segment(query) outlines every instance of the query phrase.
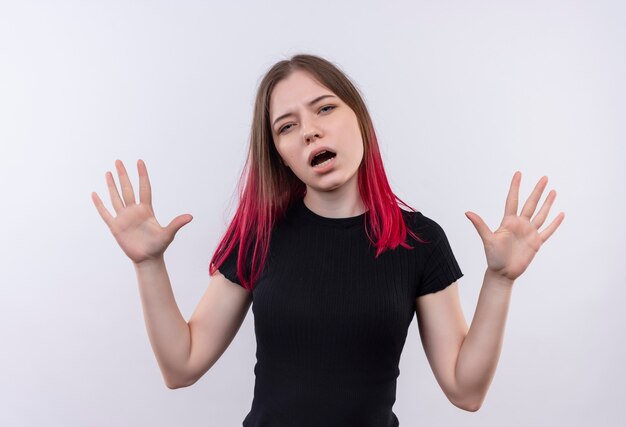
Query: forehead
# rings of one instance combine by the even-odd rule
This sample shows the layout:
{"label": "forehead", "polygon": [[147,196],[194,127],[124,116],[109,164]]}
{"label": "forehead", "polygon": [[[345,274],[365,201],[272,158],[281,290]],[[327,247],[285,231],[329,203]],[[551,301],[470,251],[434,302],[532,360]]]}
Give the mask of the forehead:
{"label": "forehead", "polygon": [[270,94],[270,117],[285,113],[293,107],[295,107],[299,104],[305,104],[319,95],[326,94],[331,94],[336,95],[332,91],[317,81],[307,72],[300,70],[296,70],[286,78],[277,83]]}

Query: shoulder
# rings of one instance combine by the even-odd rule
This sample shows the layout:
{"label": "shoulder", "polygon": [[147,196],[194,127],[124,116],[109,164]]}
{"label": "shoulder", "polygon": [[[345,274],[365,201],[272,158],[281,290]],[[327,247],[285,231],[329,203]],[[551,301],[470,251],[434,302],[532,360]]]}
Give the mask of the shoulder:
{"label": "shoulder", "polygon": [[445,234],[444,229],[433,219],[425,215],[420,211],[412,212],[414,211],[403,211],[406,225],[415,233],[419,236],[429,241],[436,242],[440,240]]}

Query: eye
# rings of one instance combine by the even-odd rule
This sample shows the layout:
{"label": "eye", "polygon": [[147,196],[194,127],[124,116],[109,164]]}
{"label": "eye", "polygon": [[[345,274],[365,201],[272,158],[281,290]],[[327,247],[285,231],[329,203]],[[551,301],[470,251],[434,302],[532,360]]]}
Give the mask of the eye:
{"label": "eye", "polygon": [[289,124],[287,125],[286,125],[280,128],[278,132],[280,134],[282,134],[285,130],[289,129],[290,128],[288,127],[293,125]]}
{"label": "eye", "polygon": [[[333,105],[327,105],[323,107],[321,107],[319,111],[322,112],[331,111],[337,107]],[[293,124],[288,124],[282,127],[278,130],[278,134],[282,134],[283,133],[291,127],[289,126],[293,126]]]}

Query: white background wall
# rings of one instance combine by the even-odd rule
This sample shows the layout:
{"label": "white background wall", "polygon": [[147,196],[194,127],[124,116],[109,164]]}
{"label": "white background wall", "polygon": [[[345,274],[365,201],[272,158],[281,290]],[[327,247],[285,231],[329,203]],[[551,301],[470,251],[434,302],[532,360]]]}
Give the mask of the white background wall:
{"label": "white background wall", "polygon": [[400,197],[443,226],[465,276],[459,282],[465,317],[471,322],[486,265],[482,244],[465,211],[474,210],[495,230],[499,225],[513,172],[522,171],[520,208],[541,176],[548,175],[548,188],[559,193],[546,225],[562,210],[566,219],[515,285],[500,364],[482,410],[468,414],[449,403],[437,384],[421,347],[415,321],[411,326],[402,357],[395,410],[402,426],[483,426],[624,425],[625,333],[623,256],[624,252],[626,96],[626,5],[620,1],[387,1],[272,2],[18,1],[0,3],[0,275],[0,424],[8,426],[240,426],[252,403],[256,344],[251,310],[235,340],[214,367],[193,387],[171,391],[164,385],[146,333],[134,270],[91,203],[90,192],[96,191],[112,211],[103,175],[121,158],[137,185],[136,159],[145,159],[151,177],[155,211],[162,226],[179,214],[191,213],[195,219],[181,230],[165,255],[180,311],[188,319],[208,284],[208,262],[233,211],[232,196],[244,162],[255,92],[262,75],[275,62],[300,52],[318,54],[338,64],[360,87],[372,114],[392,187]]}

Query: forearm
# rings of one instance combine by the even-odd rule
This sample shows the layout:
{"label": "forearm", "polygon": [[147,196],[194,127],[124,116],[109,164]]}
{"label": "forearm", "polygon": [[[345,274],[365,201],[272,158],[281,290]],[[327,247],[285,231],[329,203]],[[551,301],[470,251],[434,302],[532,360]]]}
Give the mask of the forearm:
{"label": "forearm", "polygon": [[190,352],[190,332],[188,324],[181,314],[176,303],[163,257],[147,263],[134,264],[137,276],[146,327],[150,342],[165,381],[168,387],[172,388],[182,386],[186,380],[184,371],[188,361]]}
{"label": "forearm", "polygon": [[460,349],[456,364],[455,374],[458,394],[468,400],[476,408],[481,406],[495,373],[501,351],[513,284],[511,280],[487,270],[485,274],[476,309],[471,325]]}

